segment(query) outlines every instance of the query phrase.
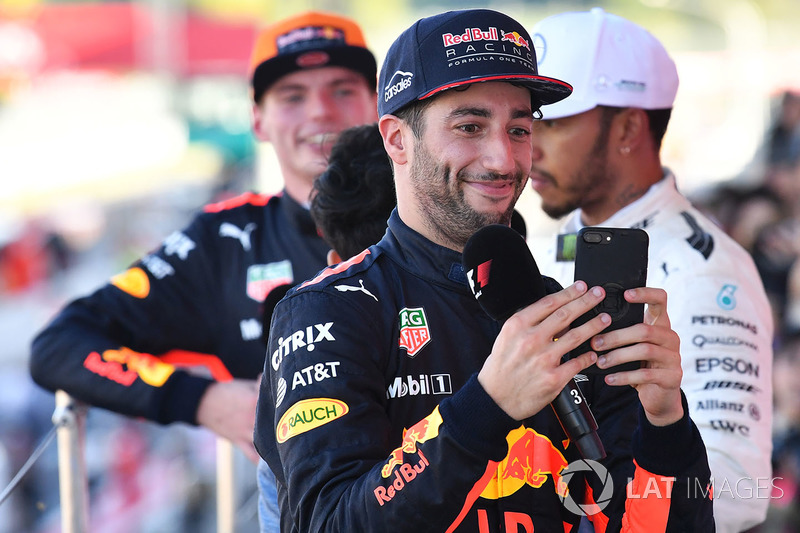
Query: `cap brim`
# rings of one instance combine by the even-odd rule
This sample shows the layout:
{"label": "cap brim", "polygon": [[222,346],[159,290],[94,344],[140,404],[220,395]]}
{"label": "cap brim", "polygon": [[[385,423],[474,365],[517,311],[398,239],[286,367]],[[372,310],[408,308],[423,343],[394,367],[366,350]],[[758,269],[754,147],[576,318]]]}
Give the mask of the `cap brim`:
{"label": "cap brim", "polygon": [[[375,89],[377,81],[377,65],[374,55],[367,49],[355,46],[337,46],[339,47],[323,48],[316,50],[306,50],[295,53],[278,56],[263,62],[254,70],[251,82],[253,90],[254,101],[258,101],[266,90],[281,77],[296,71],[308,69],[335,66],[348,68],[363,75],[366,79],[371,89]],[[327,62],[311,67],[302,67],[297,64],[297,59],[302,56],[314,52],[325,53],[328,57]]]}
{"label": "cap brim", "polygon": [[439,92],[456,87],[474,83],[496,81],[500,81],[516,83],[527,87],[538,101],[542,105],[552,104],[560,101],[566,98],[571,94],[573,89],[571,85],[567,83],[557,79],[540,76],[530,75],[531,76],[521,75],[508,76],[506,75],[495,75],[497,76],[476,77],[455,81],[436,88],[420,96],[420,100],[430,97]]}

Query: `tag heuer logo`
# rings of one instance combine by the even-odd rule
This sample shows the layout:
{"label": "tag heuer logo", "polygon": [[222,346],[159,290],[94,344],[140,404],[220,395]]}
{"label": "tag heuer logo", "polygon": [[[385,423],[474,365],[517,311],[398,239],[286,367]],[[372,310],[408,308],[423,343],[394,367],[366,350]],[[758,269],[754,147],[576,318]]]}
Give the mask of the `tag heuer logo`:
{"label": "tag heuer logo", "polygon": [[426,318],[423,308],[403,308],[399,314],[399,322],[400,326],[399,345],[400,348],[406,348],[408,357],[413,357],[431,340]]}
{"label": "tag heuer logo", "polygon": [[247,271],[246,292],[249,297],[259,302],[263,302],[268,294],[275,288],[280,285],[291,284],[293,280],[292,266],[290,260],[284,260],[267,264],[261,264],[251,265]]}

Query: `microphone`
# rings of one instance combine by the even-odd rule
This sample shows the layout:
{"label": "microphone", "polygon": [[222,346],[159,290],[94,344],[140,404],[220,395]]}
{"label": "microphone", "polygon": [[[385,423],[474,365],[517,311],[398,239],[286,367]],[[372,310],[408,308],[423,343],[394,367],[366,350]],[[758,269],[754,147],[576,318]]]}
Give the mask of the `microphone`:
{"label": "microphone", "polygon": [[[508,226],[494,224],[482,228],[469,238],[463,252],[463,266],[471,289],[482,308],[493,319],[502,322],[521,309],[535,302],[545,295],[562,289],[559,283],[551,278],[541,275],[524,238]],[[585,459],[598,461],[606,456],[602,442],[597,434],[597,423],[577,383],[572,379],[553,401],[551,405],[566,435],[576,446],[581,456]]]}

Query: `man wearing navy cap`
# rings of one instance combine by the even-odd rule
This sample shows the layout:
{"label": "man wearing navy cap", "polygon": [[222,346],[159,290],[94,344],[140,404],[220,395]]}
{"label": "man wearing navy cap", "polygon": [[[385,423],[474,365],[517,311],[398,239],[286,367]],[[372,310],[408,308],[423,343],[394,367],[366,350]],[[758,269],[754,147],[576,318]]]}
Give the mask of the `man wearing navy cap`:
{"label": "man wearing navy cap", "polygon": [[[236,444],[252,461],[259,460],[252,443],[257,393],[256,379],[264,364],[262,328],[263,302],[274,288],[304,280],[325,267],[329,245],[319,236],[307,208],[314,178],[325,170],[329,153],[341,130],[375,121],[377,64],[358,25],[352,19],[329,13],[305,12],[270,25],[260,33],[253,48],[249,75],[253,100],[253,131],[257,138],[274,146],[285,190],[273,196],[249,193],[226,202],[207,206],[186,228],[167,237],[163,244],[91,295],[72,302],[34,339],[30,367],[34,381],[50,391],[61,389],[90,405],[164,424],[179,422],[203,426]],[[275,503],[267,494],[262,503]],[[261,529],[271,529],[267,519]]]}
{"label": "man wearing navy cap", "polygon": [[[531,131],[538,108],[565,98],[572,89],[566,82],[538,75],[531,38],[521,24],[500,12],[482,9],[449,12],[419,20],[393,42],[379,77],[379,127],[394,169],[398,204],[383,240],[358,255],[297,286],[276,306],[258,403],[255,445],[277,476],[282,531],[460,531],[485,533],[504,531],[575,531],[583,515],[590,515],[597,531],[714,531],[708,467],[702,440],[690,417],[680,387],[680,357],[677,336],[670,328],[663,290],[644,288],[626,293],[627,301],[648,305],[644,324],[600,335],[611,319],[604,313],[571,331],[570,322],[602,301],[604,290],[579,282],[523,308],[502,324],[488,317],[472,295],[461,263],[464,244],[479,229],[490,224],[509,225],[514,206],[527,181],[531,162]],[[596,414],[607,455],[602,463],[581,463],[549,404],[578,372],[595,362],[605,368],[630,360],[645,360],[643,372],[589,377],[582,387]],[[601,361],[590,351],[562,364],[562,356],[592,336],[593,347],[612,350]]]}

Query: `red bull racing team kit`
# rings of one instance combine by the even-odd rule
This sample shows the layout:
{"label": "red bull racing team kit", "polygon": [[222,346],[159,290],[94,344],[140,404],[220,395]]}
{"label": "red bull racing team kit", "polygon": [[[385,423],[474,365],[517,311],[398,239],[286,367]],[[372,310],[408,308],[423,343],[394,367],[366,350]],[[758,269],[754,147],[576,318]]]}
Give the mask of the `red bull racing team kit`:
{"label": "red bull racing team kit", "polygon": [[499,408],[478,383],[477,376],[502,325],[486,315],[470,292],[461,264],[461,254],[434,244],[406,226],[394,211],[385,238],[357,256],[301,284],[277,305],[273,316],[256,421],[255,446],[276,474],[283,532],[361,531],[466,532],[576,532],[582,515],[590,515],[596,531],[714,531],[710,475],[703,441],[688,415],[668,428],[649,425],[632,387],[611,387],[592,375],[579,383],[594,413],[608,457],[599,463],[581,462],[549,406],[528,420],[515,421]]}
{"label": "red bull racing team kit", "polygon": [[246,194],[225,202],[210,205],[185,229],[169,235],[158,249],[147,255],[91,295],[70,303],[33,341],[30,369],[36,383],[52,391],[62,389],[87,404],[162,423],[181,422],[196,424],[196,412],[203,393],[212,381],[236,378],[255,379],[263,368],[265,351],[262,330],[263,301],[274,287],[308,279],[325,266],[328,246],[318,235],[308,211],[285,194],[270,196]]}

